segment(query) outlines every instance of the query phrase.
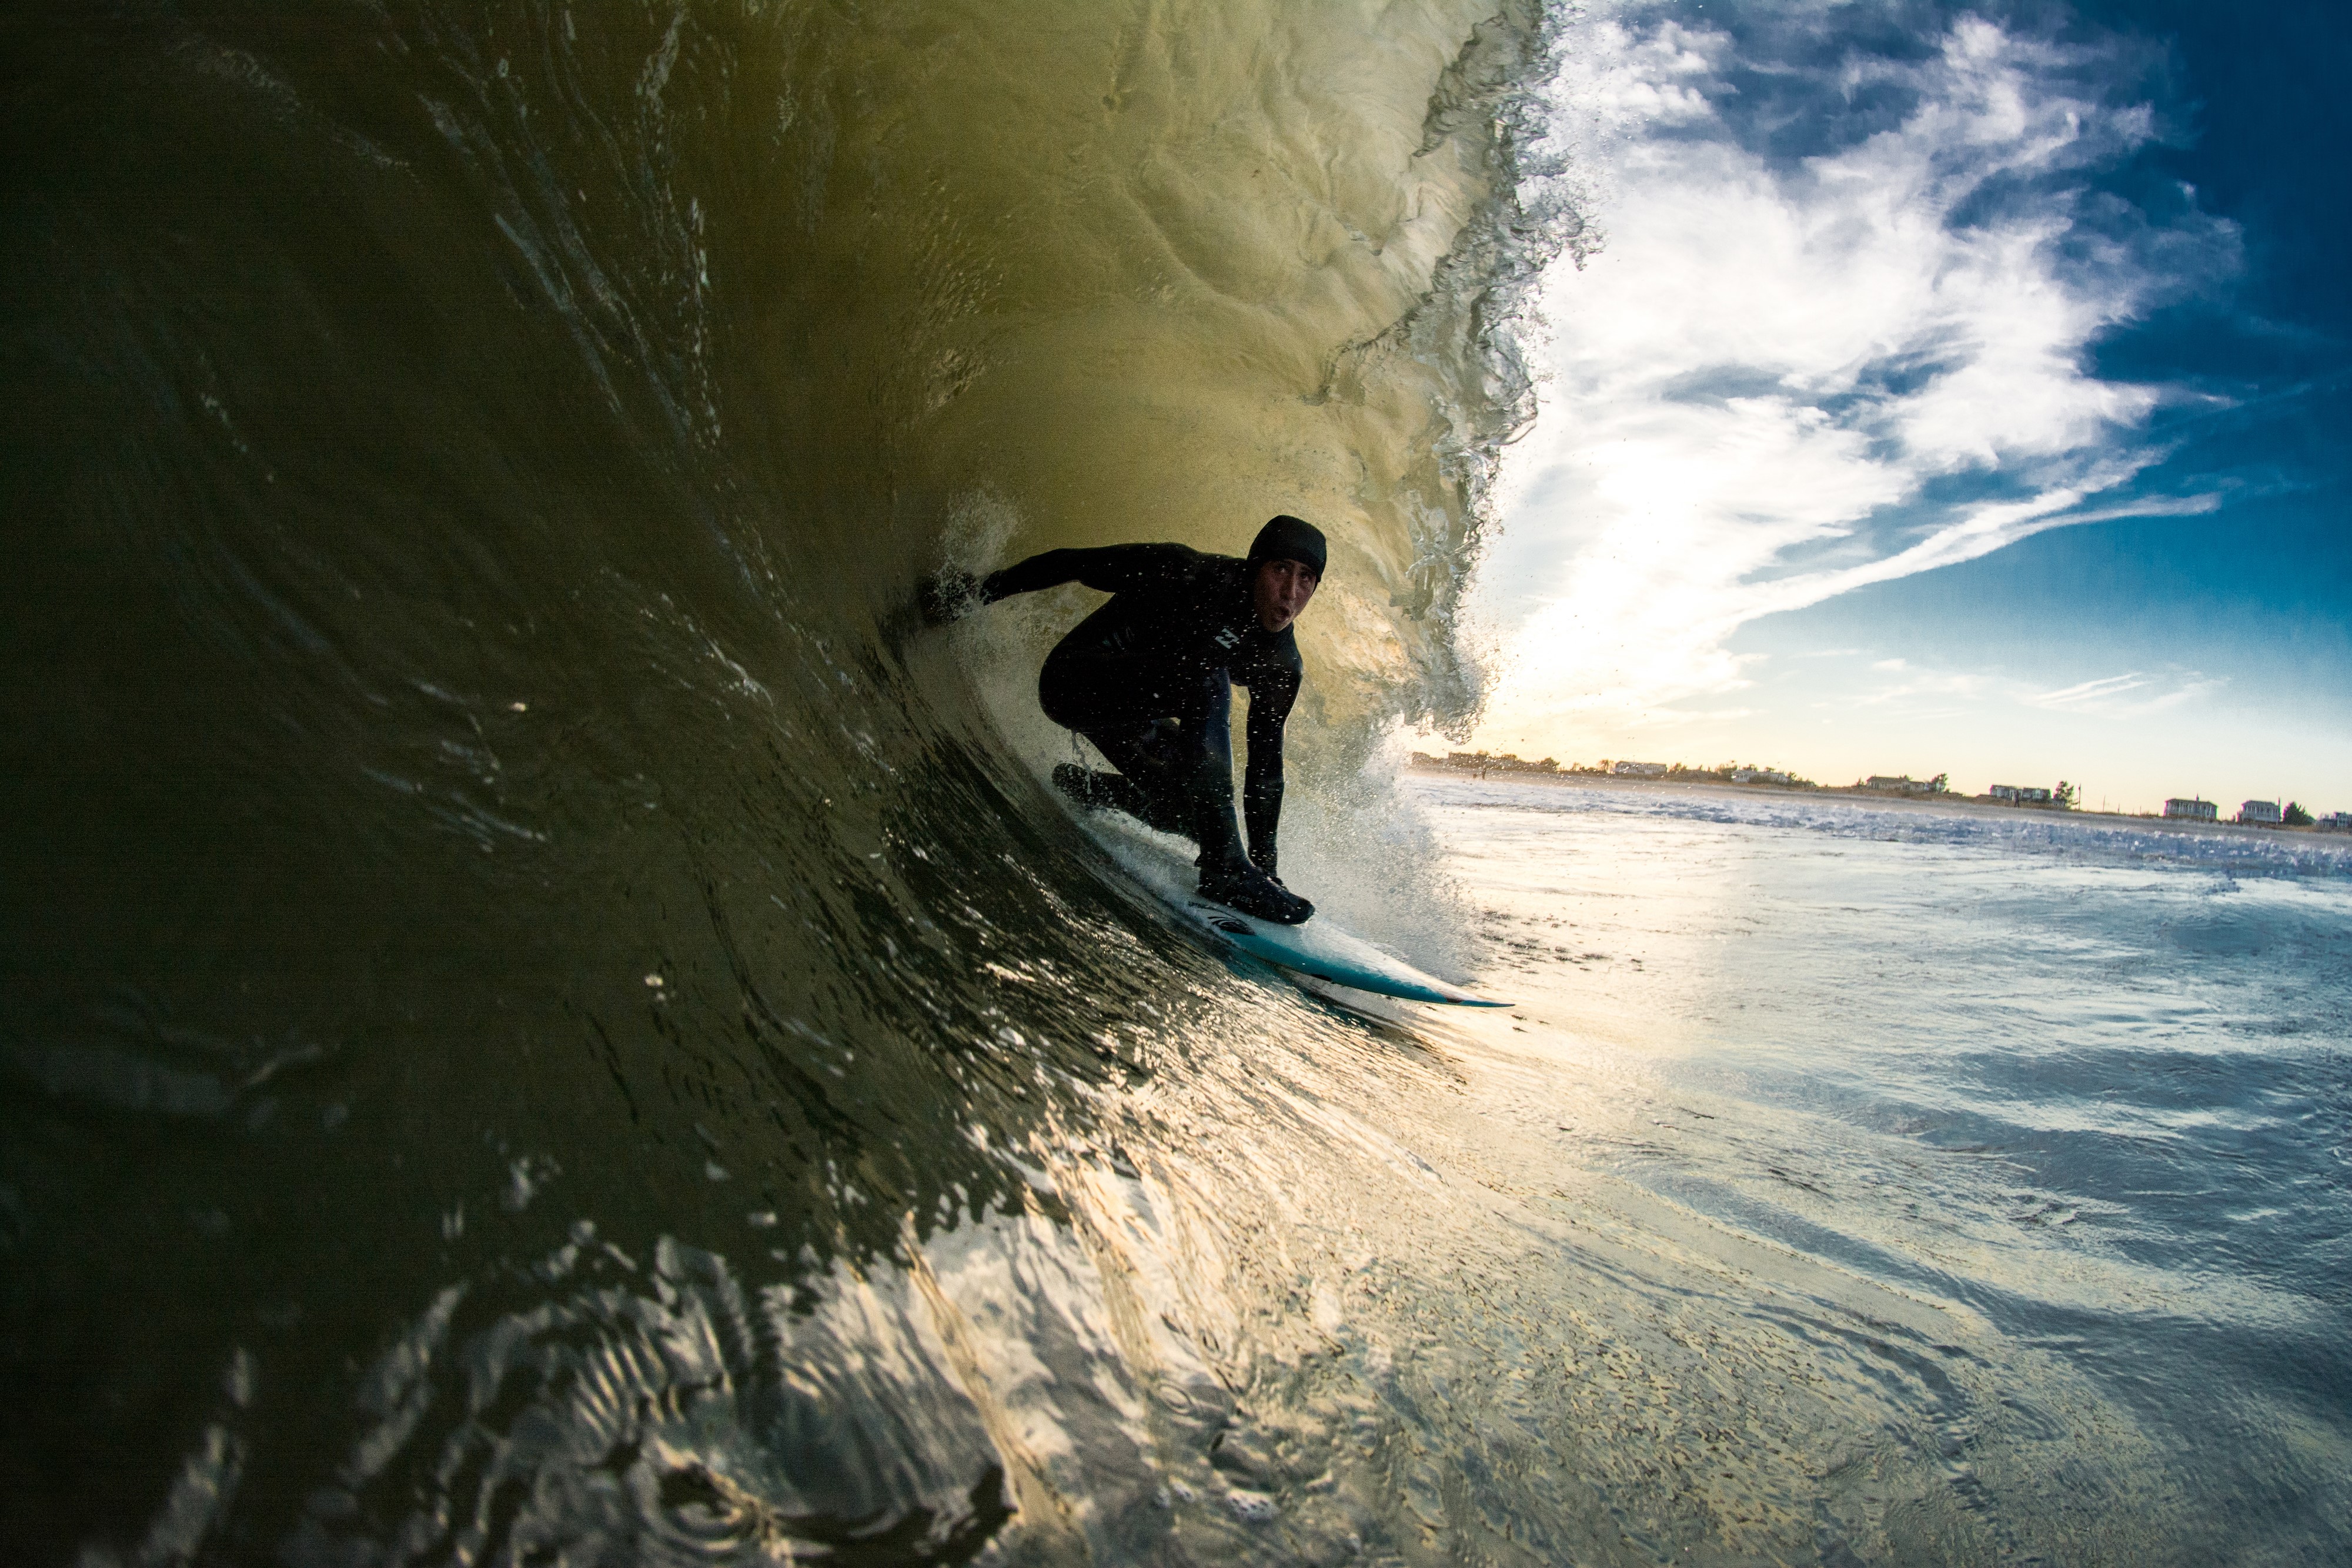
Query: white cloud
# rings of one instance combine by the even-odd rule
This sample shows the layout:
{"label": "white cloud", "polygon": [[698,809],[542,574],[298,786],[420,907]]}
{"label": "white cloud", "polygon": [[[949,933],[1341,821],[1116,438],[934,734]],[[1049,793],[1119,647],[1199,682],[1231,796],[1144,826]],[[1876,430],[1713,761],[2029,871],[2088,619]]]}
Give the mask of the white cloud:
{"label": "white cloud", "polygon": [[2121,675],[2093,680],[2057,691],[2039,694],[2029,699],[2036,706],[2061,708],[2088,705],[2109,697],[2142,688],[2149,683],[2139,672],[2130,672]]}
{"label": "white cloud", "polygon": [[2026,706],[2062,712],[2095,714],[2112,717],[2139,717],[2168,711],[2226,686],[2227,679],[2208,677],[2196,671],[2174,671],[2159,675],[2133,670],[2119,675],[2096,679],[2052,692],[2018,693],[2016,700]]}
{"label": "white cloud", "polygon": [[1900,122],[1811,159],[1774,161],[1741,143],[1727,37],[1669,22],[1644,30],[1597,22],[1563,90],[1563,119],[1591,152],[1617,138],[1604,185],[1610,246],[1582,271],[1559,270],[1546,296],[1552,331],[1543,417],[1515,455],[1517,496],[1489,567],[1507,652],[1490,710],[1490,730],[1636,732],[1693,722],[1689,700],[1745,688],[1755,663],[1727,646],[1744,622],[1874,583],[1972,559],[2050,528],[2103,518],[2210,508],[2212,497],[2132,497],[2126,487],[2156,455],[2137,441],[2160,389],[2100,380],[2088,366],[2090,344],[2171,287],[2183,242],[2208,257],[2234,243],[2226,225],[2197,220],[2164,237],[2118,221],[2093,197],[2087,180],[2153,133],[2146,108],[2111,105],[2081,81],[2083,61],[1974,17],[1958,23],[1926,62],[1853,64],[1821,89],[1825,115],[1863,75],[1910,95]]}
{"label": "white cloud", "polygon": [[[1911,719],[1983,710],[2027,708],[2059,714],[2128,720],[2165,712],[2225,688],[2229,682],[2186,667],[2155,671],[2132,670],[2051,690],[2031,680],[1989,670],[1927,667],[1902,658],[1869,659],[1851,679],[1838,683],[1824,703],[1842,708],[1898,711]],[[1866,658],[1861,650],[1843,650],[1848,656]]]}

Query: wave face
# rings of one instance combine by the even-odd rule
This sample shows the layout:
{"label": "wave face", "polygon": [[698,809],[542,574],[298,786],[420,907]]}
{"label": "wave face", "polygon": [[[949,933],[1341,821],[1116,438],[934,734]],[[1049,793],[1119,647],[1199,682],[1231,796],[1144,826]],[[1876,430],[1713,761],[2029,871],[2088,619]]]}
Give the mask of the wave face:
{"label": "wave face", "polygon": [[[1252,1532],[1251,1367],[1312,1365],[1318,1331],[1266,1228],[1302,1178],[1280,1152],[1326,1149],[1339,1186],[1389,1167],[1259,1081],[1272,1050],[1320,1075],[1398,1051],[1370,1025],[1236,977],[1169,933],[1044,797],[986,673],[1033,669],[1043,612],[941,638],[908,624],[909,585],[943,563],[1144,538],[1235,550],[1276,510],[1321,523],[1335,559],[1305,632],[1300,821],[1339,822],[1368,739],[1398,716],[1456,723],[1477,700],[1451,631],[1494,449],[1528,413],[1507,330],[1513,290],[1575,225],[1517,204],[1547,25],[1514,2],[1171,4],[217,4],[10,19],[5,464],[15,539],[6,592],[5,1127],[7,1536],[29,1561],[609,1562],[1222,1556],[1274,1560],[1369,1529],[1362,1504],[1303,1505],[1288,1538]],[[1231,1117],[1262,1125],[1268,1166],[1216,1152]],[[1214,1531],[1178,1505],[1214,1484],[1231,1505]]]}

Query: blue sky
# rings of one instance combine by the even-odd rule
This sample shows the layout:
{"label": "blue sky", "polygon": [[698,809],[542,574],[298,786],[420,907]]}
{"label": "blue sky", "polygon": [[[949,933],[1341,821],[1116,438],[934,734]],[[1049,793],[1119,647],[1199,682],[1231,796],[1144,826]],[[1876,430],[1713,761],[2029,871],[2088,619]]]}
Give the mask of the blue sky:
{"label": "blue sky", "polygon": [[1543,416],[1510,457],[1503,519],[1477,600],[1499,675],[1479,744],[1568,758],[1756,759],[1839,783],[1865,771],[1950,772],[1957,787],[2079,780],[2089,801],[2146,810],[2174,792],[2224,800],[2284,793],[2321,810],[2352,809],[2352,290],[2346,287],[2352,7],[2158,5],[1959,6],[1622,5],[1588,10],[1558,95],[1561,140],[1610,238],[1601,256],[1548,280]]}

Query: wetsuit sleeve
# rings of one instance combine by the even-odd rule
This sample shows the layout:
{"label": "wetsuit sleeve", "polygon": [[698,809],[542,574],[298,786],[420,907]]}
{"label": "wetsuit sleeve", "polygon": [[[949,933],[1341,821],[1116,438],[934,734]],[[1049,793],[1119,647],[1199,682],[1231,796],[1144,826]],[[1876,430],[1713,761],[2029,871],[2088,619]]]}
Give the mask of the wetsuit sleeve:
{"label": "wetsuit sleeve", "polygon": [[993,602],[1014,594],[1036,591],[1076,580],[1101,592],[1117,593],[1181,580],[1200,557],[1191,548],[1175,544],[1134,544],[1089,549],[1061,549],[1040,553],[988,576],[980,585],[983,602]]}
{"label": "wetsuit sleeve", "polygon": [[1251,860],[1270,876],[1277,874],[1276,834],[1284,790],[1283,738],[1286,719],[1299,687],[1299,673],[1295,669],[1276,669],[1251,683],[1246,730],[1247,748],[1243,802]]}

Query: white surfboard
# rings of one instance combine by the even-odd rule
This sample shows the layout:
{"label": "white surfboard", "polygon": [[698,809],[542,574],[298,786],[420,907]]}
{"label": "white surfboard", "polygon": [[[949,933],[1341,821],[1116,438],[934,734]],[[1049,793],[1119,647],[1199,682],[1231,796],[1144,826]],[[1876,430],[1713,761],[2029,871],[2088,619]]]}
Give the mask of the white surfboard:
{"label": "white surfboard", "polygon": [[1197,873],[1188,858],[1173,852],[1161,837],[1137,827],[1120,814],[1107,811],[1086,815],[1119,862],[1213,946],[1230,946],[1280,968],[1360,990],[1407,1000],[1473,1007],[1507,1007],[1512,1003],[1483,998],[1429,975],[1337,926],[1320,914],[1296,926],[1260,920],[1197,895]]}

